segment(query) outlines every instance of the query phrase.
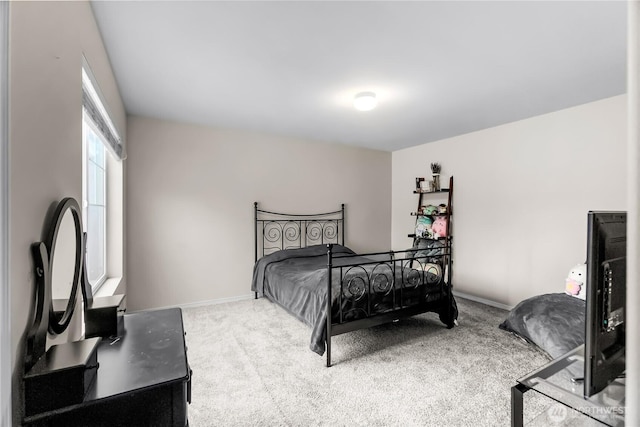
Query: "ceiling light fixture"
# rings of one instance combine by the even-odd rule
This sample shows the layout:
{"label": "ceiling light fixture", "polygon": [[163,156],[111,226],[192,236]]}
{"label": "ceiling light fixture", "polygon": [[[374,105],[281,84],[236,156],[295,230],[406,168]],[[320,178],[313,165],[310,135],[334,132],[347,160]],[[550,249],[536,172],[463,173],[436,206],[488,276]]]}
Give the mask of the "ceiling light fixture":
{"label": "ceiling light fixture", "polygon": [[377,104],[376,94],[372,92],[362,92],[355,95],[354,100],[354,106],[357,110],[362,111],[369,111],[375,108]]}

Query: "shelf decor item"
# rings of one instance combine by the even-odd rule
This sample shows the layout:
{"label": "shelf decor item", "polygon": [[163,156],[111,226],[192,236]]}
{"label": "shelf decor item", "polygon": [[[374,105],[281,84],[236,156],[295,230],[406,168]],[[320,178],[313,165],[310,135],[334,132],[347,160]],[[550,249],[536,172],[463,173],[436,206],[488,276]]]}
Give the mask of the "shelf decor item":
{"label": "shelf decor item", "polygon": [[441,165],[438,163],[431,163],[430,167],[431,167],[433,182],[433,190],[431,191],[440,191],[440,177]]}
{"label": "shelf decor item", "polygon": [[429,180],[429,181],[426,180],[421,182],[421,187],[419,191],[422,192],[429,192],[433,191],[433,181]]}

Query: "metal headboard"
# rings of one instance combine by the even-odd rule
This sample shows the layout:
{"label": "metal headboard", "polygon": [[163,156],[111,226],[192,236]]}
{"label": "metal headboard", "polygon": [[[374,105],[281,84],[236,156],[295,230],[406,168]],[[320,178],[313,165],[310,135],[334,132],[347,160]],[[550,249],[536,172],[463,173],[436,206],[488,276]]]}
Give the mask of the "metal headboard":
{"label": "metal headboard", "polygon": [[289,214],[266,211],[258,208],[258,202],[254,202],[255,244],[255,262],[261,256],[280,250],[306,247],[312,245],[333,243],[344,245],[345,204],[341,204],[341,209],[336,211],[316,214]]}

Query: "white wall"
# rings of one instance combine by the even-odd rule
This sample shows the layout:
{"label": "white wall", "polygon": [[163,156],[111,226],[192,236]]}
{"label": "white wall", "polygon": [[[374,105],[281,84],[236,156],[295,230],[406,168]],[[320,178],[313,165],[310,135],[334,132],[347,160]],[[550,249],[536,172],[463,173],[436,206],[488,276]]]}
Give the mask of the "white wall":
{"label": "white wall", "polygon": [[8,35],[9,13],[8,2],[0,2],[0,426],[11,425],[11,379],[12,375],[11,364],[11,349],[9,288],[10,284],[8,271],[9,263],[8,236],[9,228],[8,224],[9,218],[8,165],[8,70]]}
{"label": "white wall", "polygon": [[453,229],[454,241],[454,287],[457,291],[511,306],[528,297],[543,293],[564,291],[564,281],[570,268],[586,259],[587,210],[626,210],[626,96],[619,96],[540,116],[395,152],[392,156],[392,246],[396,249],[407,247],[407,233],[412,232],[415,218],[408,215],[417,208],[416,195],[412,194],[415,176],[430,176],[429,163],[442,162],[444,178],[453,175],[455,180]]}
{"label": "white wall", "polygon": [[81,70],[83,52],[89,61],[116,125],[124,135],[126,116],[114,77],[88,2],[10,2],[10,100],[9,162],[10,172],[10,221],[9,226],[11,321],[11,346],[13,377],[13,425],[18,425],[21,418],[22,404],[19,388],[21,382],[23,365],[24,336],[33,308],[34,277],[30,246],[33,242],[41,240],[45,215],[52,204],[69,195],[81,202],[82,190],[82,103]]}
{"label": "white wall", "polygon": [[130,116],[128,122],[127,195],[127,248],[128,308],[139,309],[239,297],[249,295],[254,258],[253,205],[255,200],[266,210],[293,213],[325,212],[339,209],[341,202],[346,204],[346,244],[357,251],[385,250],[389,248],[391,215],[391,153],[240,131],[230,131]]}
{"label": "white wall", "polygon": [[637,308],[640,303],[640,290],[637,285],[640,278],[640,269],[637,261],[640,254],[640,107],[640,55],[638,49],[640,45],[640,3],[633,1],[628,3],[627,73],[628,117],[628,192],[627,257],[631,261],[627,263],[627,289],[625,315],[626,329],[626,373],[628,382],[625,391],[626,404],[625,419],[627,425],[640,425],[640,336],[637,329],[640,324],[640,315]]}

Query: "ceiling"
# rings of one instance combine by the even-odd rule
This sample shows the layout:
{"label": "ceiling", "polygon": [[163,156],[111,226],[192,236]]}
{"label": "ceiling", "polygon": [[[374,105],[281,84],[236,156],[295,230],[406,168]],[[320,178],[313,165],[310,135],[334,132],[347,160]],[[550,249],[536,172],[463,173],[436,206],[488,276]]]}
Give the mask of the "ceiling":
{"label": "ceiling", "polygon": [[[296,1],[281,2],[269,1],[92,1],[93,8],[127,111],[131,114],[230,129],[239,129],[392,151],[518,120],[624,93],[626,61],[626,1],[412,1]],[[369,112],[356,111],[352,104],[353,96],[360,91],[375,91],[379,107]]]}

